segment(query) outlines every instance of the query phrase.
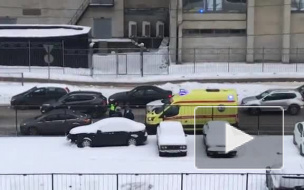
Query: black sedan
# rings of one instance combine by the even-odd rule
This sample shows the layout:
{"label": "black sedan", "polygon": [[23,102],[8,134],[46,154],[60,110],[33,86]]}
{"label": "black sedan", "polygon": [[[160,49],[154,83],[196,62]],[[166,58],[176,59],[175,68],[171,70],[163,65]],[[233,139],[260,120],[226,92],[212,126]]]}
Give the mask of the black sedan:
{"label": "black sedan", "polygon": [[25,109],[28,108],[38,108],[45,102],[52,100],[57,100],[68,93],[69,93],[69,89],[68,88],[54,87],[34,87],[22,93],[16,95],[12,97],[11,102],[11,106],[15,108]]}
{"label": "black sedan", "polygon": [[145,143],[148,135],[146,131],[146,127],[144,124],[131,120],[124,118],[113,117],[109,118],[103,119],[95,123],[85,126],[77,127],[72,129],[67,136],[67,140],[71,140],[71,142],[76,143],[79,148],[86,147],[93,147],[110,146],[133,145],[141,145]]}
{"label": "black sedan", "polygon": [[58,110],[54,110],[42,115],[36,117],[31,119],[26,120],[21,123],[20,128],[21,134],[28,135],[64,135],[68,133],[72,128],[80,126],[87,125],[92,123],[91,117],[85,114],[71,110],[59,109]]}
{"label": "black sedan", "polygon": [[157,100],[171,98],[172,96],[172,91],[165,90],[155,86],[139,86],[129,91],[125,92],[121,92],[114,94],[109,97],[109,103],[115,103],[115,102],[121,105],[125,105],[127,103],[131,106],[144,106],[150,102]]}

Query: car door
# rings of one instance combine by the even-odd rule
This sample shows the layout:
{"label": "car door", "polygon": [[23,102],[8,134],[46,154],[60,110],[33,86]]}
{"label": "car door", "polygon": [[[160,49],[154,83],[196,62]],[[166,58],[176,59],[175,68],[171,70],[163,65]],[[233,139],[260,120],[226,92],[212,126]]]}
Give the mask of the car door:
{"label": "car door", "polygon": [[36,91],[30,92],[30,93],[26,95],[26,104],[31,106],[31,105],[35,106],[39,106],[43,104],[47,98],[46,93],[46,88],[39,88],[35,90]]}
{"label": "car door", "polygon": [[144,95],[145,94],[145,90],[143,89],[138,89],[136,90],[129,95],[129,104],[135,106],[139,106],[146,105],[145,103],[146,101]]}
{"label": "car door", "polygon": [[145,105],[153,101],[157,100],[162,99],[162,96],[160,94],[160,92],[159,92],[154,89],[146,89],[145,91],[144,98],[145,96],[144,102],[145,100]]}
{"label": "car door", "polygon": [[92,95],[74,95],[74,100],[70,102],[67,103],[68,108],[70,109],[77,110],[84,113],[88,112],[90,109],[94,108],[95,105],[92,105],[91,101],[94,100],[95,97]]}
{"label": "car door", "polygon": [[70,131],[71,129],[79,126],[82,125],[78,119],[75,115],[67,114],[64,115],[65,119],[65,130]]}
{"label": "car door", "polygon": [[57,88],[56,88],[51,87],[47,88],[47,101],[50,100],[58,100],[62,95],[62,93],[59,93],[57,89]]}
{"label": "car door", "polygon": [[58,114],[51,114],[44,118],[43,123],[44,121],[43,129],[42,129],[44,134],[49,135],[57,135],[61,134],[62,129],[64,126],[64,120],[58,116],[60,115]]}
{"label": "car door", "polygon": [[[262,99],[261,105],[264,106],[268,106],[271,108],[262,108],[263,110],[268,111],[277,111],[280,109],[278,108],[273,108],[274,105],[275,106],[280,106],[284,108],[283,102],[285,101],[281,99],[283,98],[282,97],[281,93],[275,93],[271,94]],[[270,107],[271,105],[272,107]]]}
{"label": "car door", "polygon": [[60,107],[64,108],[76,110],[80,110],[80,107],[78,106],[79,98],[77,95],[72,95],[68,97],[63,101],[63,105]]}
{"label": "car door", "polygon": [[59,116],[60,120],[64,120],[64,123],[62,128],[58,129],[58,132],[63,135],[63,134],[67,134],[71,129],[80,125],[81,124],[77,121],[77,117],[70,114],[59,114]]}
{"label": "car door", "polygon": [[116,138],[114,138],[115,134],[115,129],[113,132],[113,126],[111,125],[106,125],[108,126],[103,126],[100,128],[100,132],[97,133],[96,137],[96,141],[98,144],[98,146],[110,146],[117,145]]}

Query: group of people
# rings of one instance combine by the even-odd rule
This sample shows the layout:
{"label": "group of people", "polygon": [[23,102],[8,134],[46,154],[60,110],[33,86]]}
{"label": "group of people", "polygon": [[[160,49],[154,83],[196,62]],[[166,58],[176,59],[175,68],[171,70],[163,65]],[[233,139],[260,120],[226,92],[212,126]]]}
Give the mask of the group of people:
{"label": "group of people", "polygon": [[134,115],[132,111],[128,105],[126,105],[124,109],[124,113],[122,115],[122,111],[121,107],[119,107],[117,103],[114,103],[110,104],[109,118],[110,117],[124,117],[128,119],[134,120]]}

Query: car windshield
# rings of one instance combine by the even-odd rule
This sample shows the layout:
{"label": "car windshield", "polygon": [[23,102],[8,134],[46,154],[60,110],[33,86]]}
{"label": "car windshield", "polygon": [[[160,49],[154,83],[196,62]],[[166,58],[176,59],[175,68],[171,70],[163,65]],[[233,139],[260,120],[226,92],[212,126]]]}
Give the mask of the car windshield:
{"label": "car windshield", "polygon": [[160,114],[161,113],[169,106],[171,105],[169,104],[164,104],[163,106],[154,108],[153,110],[156,114]]}
{"label": "car windshield", "polygon": [[268,95],[268,93],[269,95],[271,91],[267,90],[269,91],[266,91],[255,97],[258,99],[261,99]]}
{"label": "car windshield", "polygon": [[34,87],[30,89],[24,92],[24,93],[28,93],[33,91],[38,88],[36,87]]}
{"label": "car windshield", "polygon": [[67,94],[65,95],[59,99],[57,100],[60,102],[62,102],[65,98],[66,100],[66,97],[70,96]]}
{"label": "car windshield", "polygon": [[33,119],[38,120],[39,120],[45,116],[46,115],[40,115],[38,116],[37,116]]}
{"label": "car windshield", "polygon": [[170,98],[167,98],[160,101],[165,104],[170,104],[171,103]]}

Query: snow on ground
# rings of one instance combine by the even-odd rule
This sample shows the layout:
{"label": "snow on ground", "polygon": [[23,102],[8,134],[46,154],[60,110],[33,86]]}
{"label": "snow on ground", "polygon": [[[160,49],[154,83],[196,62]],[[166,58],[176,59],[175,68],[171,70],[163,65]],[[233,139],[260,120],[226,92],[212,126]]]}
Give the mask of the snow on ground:
{"label": "snow on ground", "polygon": [[[65,137],[4,137],[0,138],[0,148],[5,153],[0,158],[0,162],[5,164],[0,164],[0,169],[1,173],[218,173],[233,173],[237,172],[242,173],[257,173],[261,172],[264,173],[265,169],[255,170],[242,169],[232,170],[228,169],[214,170],[199,170],[195,168],[194,145],[194,135],[187,135],[188,153],[187,157],[159,157],[155,135],[148,137],[147,145],[132,147],[123,146],[121,147],[82,148],[78,148],[66,140]],[[284,141],[284,168],[300,168],[303,160],[299,153],[298,149],[293,145],[291,136],[285,136]],[[202,150],[198,156],[206,157]],[[216,160],[222,158],[213,158]],[[235,157],[236,160],[241,158]],[[241,157],[247,156],[243,154]]]}
{"label": "snow on ground", "polygon": [[[152,185],[156,189],[163,190],[169,187],[173,190],[180,190],[181,173],[197,173],[195,174],[183,175],[183,183],[184,190],[217,189],[233,190],[238,189],[246,189],[246,175],[241,175],[241,173],[250,173],[248,179],[248,189],[252,190],[263,189],[265,182],[265,170],[201,170],[196,169],[194,165],[194,136],[187,136],[188,149],[188,153],[187,157],[166,158],[158,156],[156,140],[155,136],[149,136],[147,145],[132,147],[113,147],[87,148],[81,149],[71,144],[63,137],[22,137],[0,138],[0,148],[5,153],[0,158],[1,163],[0,168],[1,173],[74,173],[74,175],[55,174],[53,184],[56,190],[62,190],[68,187],[76,189],[81,187],[96,186],[94,189],[102,189],[101,186],[110,190],[116,188],[116,175],[110,175],[113,173],[126,173],[118,176],[119,186],[121,190],[132,184],[140,182],[140,184]],[[27,183],[30,184],[37,184],[42,189],[50,189],[51,181],[51,176],[47,174],[43,176],[12,176],[0,176],[0,183],[3,187],[5,185],[4,180],[10,186]],[[285,150],[284,155],[284,167],[292,170],[295,172],[300,170],[303,159],[299,154],[297,148],[293,145],[291,136],[285,136],[284,141]],[[174,175],[128,175],[128,173],[177,173]],[[95,176],[77,175],[77,173],[105,173],[105,175]],[[225,173],[225,175],[215,174],[217,173]],[[203,154],[199,156],[207,158]],[[213,158],[215,161],[221,158]],[[260,176],[253,173],[261,173]],[[236,160],[239,158],[230,158]]]}
{"label": "snow on ground", "polygon": [[[168,90],[172,90],[174,94],[175,93],[179,93],[179,89],[186,89],[188,90],[202,88],[233,88],[237,90],[239,97],[239,102],[243,97],[249,96],[256,95],[270,88],[294,88],[303,84],[297,82],[283,83],[246,83],[242,84],[234,83],[222,83],[224,84],[216,83],[208,83],[186,82],[183,83],[177,84],[167,83],[163,85],[157,85],[160,87]],[[71,91],[84,90],[90,90],[102,92],[104,96],[108,97],[114,93],[129,90],[132,88],[116,88],[112,86],[110,87],[103,87],[91,85],[89,86],[80,86],[60,84],[54,84],[50,83],[48,84],[30,83],[26,83],[22,87],[20,83],[12,83],[0,82],[0,104],[9,104],[11,97],[17,94],[25,91],[35,86],[51,86],[68,87]]]}
{"label": "snow on ground", "polygon": [[303,79],[303,72],[260,72],[246,71],[234,73],[230,72],[214,72],[194,73],[188,72],[181,67],[178,73],[163,74],[159,73],[149,74],[145,73],[143,77],[140,76],[140,72],[129,74],[124,73],[120,73],[116,76],[116,72],[111,74],[101,73],[98,74],[99,70],[93,70],[94,73],[93,78],[90,74],[90,69],[82,69],[64,68],[54,67],[50,68],[50,77],[48,77],[48,69],[44,67],[34,67],[30,69],[30,71],[28,67],[6,67],[0,66],[0,77],[18,78],[21,82],[21,78],[36,79],[49,79],[56,80],[75,81],[79,81],[95,83],[99,82],[110,83],[124,83],[128,84],[133,83],[161,82],[174,82],[178,81],[199,80],[207,80],[244,79],[275,79],[288,78]]}

